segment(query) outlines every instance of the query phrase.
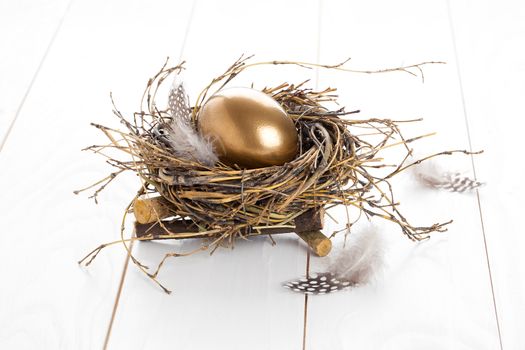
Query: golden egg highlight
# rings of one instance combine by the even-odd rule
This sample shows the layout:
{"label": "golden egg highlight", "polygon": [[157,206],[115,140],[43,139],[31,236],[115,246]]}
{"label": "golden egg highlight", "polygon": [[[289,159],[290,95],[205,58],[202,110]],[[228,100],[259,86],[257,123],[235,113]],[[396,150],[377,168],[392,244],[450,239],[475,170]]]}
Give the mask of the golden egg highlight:
{"label": "golden egg highlight", "polygon": [[292,120],[277,101],[264,93],[251,88],[229,88],[220,91],[211,97],[203,106],[198,117],[198,128],[202,135],[209,138],[213,143],[215,150],[221,161],[231,166],[236,164],[242,168],[256,168],[283,164],[292,160],[296,157],[298,150],[298,133]]}

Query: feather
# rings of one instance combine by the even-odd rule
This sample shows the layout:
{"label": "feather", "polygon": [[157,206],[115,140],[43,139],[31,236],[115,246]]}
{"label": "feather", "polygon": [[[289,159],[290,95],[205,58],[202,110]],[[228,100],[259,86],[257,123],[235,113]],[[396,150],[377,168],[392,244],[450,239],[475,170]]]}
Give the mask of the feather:
{"label": "feather", "polygon": [[309,276],[287,282],[283,286],[292,290],[293,291],[306,294],[310,294],[321,295],[345,289],[350,287],[350,282],[340,280],[332,273],[326,272],[324,273],[314,273]]}
{"label": "feather", "polygon": [[452,192],[458,192],[462,193],[468,191],[472,191],[485,184],[458,172],[443,171],[434,160],[427,160],[413,167],[412,171],[417,181],[421,184],[426,187],[437,189],[441,189]]}
{"label": "feather", "polygon": [[326,272],[315,273],[305,277],[287,282],[282,285],[296,292],[307,294],[326,294],[369,283],[384,264],[383,259],[384,258],[383,245],[378,232],[374,225],[369,228],[356,233],[353,242],[349,242],[349,246],[343,247],[329,265]]}
{"label": "feather", "polygon": [[181,80],[176,77],[169,94],[168,109],[171,115],[171,118],[165,129],[164,133],[165,139],[172,149],[176,156],[188,160],[192,160],[207,166],[213,166],[218,160],[210,140],[204,137],[193,127],[191,117],[191,111],[189,105],[189,99]]}
{"label": "feather", "polygon": [[355,233],[355,241],[347,247],[342,249],[330,265],[329,270],[334,272],[340,279],[347,281],[354,285],[366,284],[371,281],[378,269],[382,267],[384,254],[383,243],[381,239],[378,230],[375,226],[371,225],[365,229]]}

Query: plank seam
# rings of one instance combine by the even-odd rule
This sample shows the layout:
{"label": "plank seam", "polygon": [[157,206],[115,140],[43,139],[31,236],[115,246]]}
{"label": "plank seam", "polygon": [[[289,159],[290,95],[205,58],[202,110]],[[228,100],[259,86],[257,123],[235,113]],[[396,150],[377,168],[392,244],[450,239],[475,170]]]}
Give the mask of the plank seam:
{"label": "plank seam", "polygon": [[[130,259],[130,254],[127,254],[126,257],[123,270],[122,271],[119,286],[115,299],[110,320],[108,326],[105,337],[103,349],[106,350],[108,346],[111,335],[111,333],[114,322],[118,308],[119,303],[125,281],[127,274],[128,267]],[[197,0],[194,0],[191,7],[183,38],[179,55],[179,63],[182,59],[182,56],[186,45],[187,39],[191,25],[194,15]],[[134,245],[132,240],[130,247],[130,252],[133,252]]]}
{"label": "plank seam", "polygon": [[[318,5],[317,24],[318,26],[316,48],[316,63],[320,64],[321,39],[322,19],[323,0],[319,0]],[[308,311],[308,294],[305,294],[304,299],[303,329],[302,350],[306,350],[307,329]],[[306,277],[309,278],[310,262],[310,251],[307,252],[306,267]],[[315,73],[315,88],[318,89],[319,81],[319,68],[316,68]]]}
{"label": "plank seam", "polygon": [[14,116],[11,121],[5,134],[0,143],[0,152],[2,151],[11,133],[23,107],[41,70],[54,43],[57,36],[68,13],[73,2],[73,0],[70,0],[67,5],[50,40],[48,44],[33,76],[18,106]]}
{"label": "plank seam", "polygon": [[[447,0],[447,7],[451,34],[458,78],[464,120],[466,127],[469,149],[472,153],[473,152],[470,130],[467,110],[466,105],[459,59],[456,41],[455,29],[452,17],[452,12],[450,2],[450,0]],[[478,189],[476,189],[476,195],[480,220],[485,255],[491,290],[493,306],[499,341],[500,350],[503,350],[501,331],[497,306],[494,288],[494,285],[490,260],[483,217],[483,210],[482,210],[480,197]],[[474,156],[470,155],[473,173],[474,178],[477,182],[477,177]]]}
{"label": "plank seam", "polygon": [[[306,342],[307,326],[308,306],[308,294],[304,294],[304,303],[303,324],[303,333],[302,346],[302,350],[306,350]],[[306,265],[306,275],[307,279],[309,277],[310,259],[310,253],[308,250],[307,254]]]}
{"label": "plank seam", "polygon": [[[118,307],[119,302],[123,287],[125,278],[129,264],[130,258],[129,253],[126,257],[119,284],[118,289],[116,294],[111,316],[106,333],[104,341],[103,349],[106,350],[108,346],[111,332],[114,321]],[[133,239],[130,244],[130,251],[132,251],[134,244]],[[131,236],[133,237],[136,235],[134,234]]]}

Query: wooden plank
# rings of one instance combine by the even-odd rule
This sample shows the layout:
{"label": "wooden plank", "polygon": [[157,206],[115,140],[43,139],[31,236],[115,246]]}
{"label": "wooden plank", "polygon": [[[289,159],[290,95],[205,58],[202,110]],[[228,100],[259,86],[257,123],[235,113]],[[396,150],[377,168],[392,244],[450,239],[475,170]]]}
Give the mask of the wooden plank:
{"label": "wooden plank", "polygon": [[[306,349],[368,349],[389,348],[431,349],[456,348],[494,349],[499,347],[498,335],[476,197],[429,190],[415,184],[413,178],[406,174],[395,181],[400,208],[415,225],[455,219],[447,233],[435,235],[431,240],[417,244],[407,240],[396,226],[378,223],[385,240],[386,265],[376,283],[346,292],[309,298]],[[320,72],[320,87],[327,85],[340,87],[341,101],[351,109],[361,109],[363,117],[387,117],[393,119],[425,118],[425,124],[404,127],[408,137],[435,131],[438,135],[414,145],[422,155],[445,149],[468,148],[468,137],[462,113],[461,98],[445,1],[422,2],[403,0],[399,2],[324,3],[321,42],[321,61],[336,61],[349,52],[353,55],[352,68],[381,68],[431,60],[446,60],[448,65],[425,68],[425,84],[407,74],[397,73],[386,75],[348,77],[343,75]],[[470,170],[470,158],[456,157],[441,163],[444,168]],[[322,271],[328,260],[311,257],[310,272]],[[331,224],[326,230],[335,230],[343,225]],[[344,222],[343,212],[335,215]],[[396,156],[395,149],[388,156]]]}
{"label": "wooden plank", "polygon": [[[135,269],[129,269],[109,345],[119,348],[136,347],[147,349],[247,349],[298,349],[302,344],[304,300],[287,292],[280,283],[304,271],[306,251],[295,235],[275,237],[278,246],[272,246],[271,241],[262,237],[238,242],[233,250],[219,249],[211,256],[205,252],[186,257],[168,260],[159,278],[174,291],[168,296]],[[214,76],[218,75],[243,53],[256,55],[257,60],[278,59],[315,61],[317,41],[317,1],[216,2],[209,0],[198,2],[183,56],[188,62],[185,80],[193,98]],[[283,67],[266,67],[242,74],[232,86],[249,86],[253,81],[258,88],[279,84],[285,81],[296,82],[315,77],[314,71]],[[185,241],[168,244],[157,243],[137,245],[135,251],[142,261],[155,266],[166,251],[188,251],[197,247],[202,243]]]}
{"label": "wooden plank", "polygon": [[476,176],[488,184],[479,191],[480,213],[482,217],[487,248],[488,262],[492,273],[492,279],[502,340],[501,346],[505,349],[516,349],[525,348],[523,329],[525,322],[525,283],[523,279],[525,272],[525,259],[521,250],[525,243],[521,221],[523,209],[522,199],[525,191],[521,182],[521,175],[525,170],[521,154],[522,126],[522,116],[525,110],[522,101],[525,91],[525,73],[523,44],[525,40],[524,7],[520,3],[511,1],[493,2],[465,2],[450,2],[450,9],[456,43],[465,107],[465,117],[469,126],[472,147],[486,149],[486,155],[474,159]]}
{"label": "wooden plank", "polygon": [[36,2],[28,0],[0,3],[0,46],[0,100],[0,152],[3,147],[4,139],[7,135],[26,96],[43,62],[67,9],[70,0]]}
{"label": "wooden plank", "polygon": [[111,193],[101,194],[98,207],[86,195],[74,196],[73,191],[106,176],[111,170],[101,157],[79,151],[85,146],[104,141],[104,137],[88,125],[91,121],[105,123],[113,120],[109,96],[110,89],[114,89],[117,103],[124,104],[123,110],[135,107],[148,77],[162,65],[167,54],[178,57],[192,3],[179,4],[168,0],[145,5],[139,1],[90,1],[74,2],[36,81],[5,147],[0,154],[0,180],[4,185],[0,207],[2,214],[0,237],[3,282],[0,292],[0,349],[89,349],[102,347],[113,307],[125,256],[122,250],[111,248],[102,253],[89,269],[79,268],[76,262],[89,250],[104,242],[118,239],[121,213],[137,191],[136,177],[130,176],[111,186]]}

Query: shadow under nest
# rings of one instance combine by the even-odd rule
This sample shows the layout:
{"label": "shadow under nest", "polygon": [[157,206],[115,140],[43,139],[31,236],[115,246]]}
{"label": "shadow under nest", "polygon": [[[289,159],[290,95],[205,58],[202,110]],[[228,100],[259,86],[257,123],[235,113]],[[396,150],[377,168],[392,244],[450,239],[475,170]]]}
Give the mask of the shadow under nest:
{"label": "shadow under nest", "polygon": [[[156,99],[165,81],[182,72],[184,62],[168,69],[165,65],[148,83],[142,99],[142,111],[134,114],[132,120],[127,120],[114,105],[114,113],[126,127],[126,131],[118,130],[95,124],[110,140],[109,145],[97,145],[86,148],[100,154],[109,147],[128,155],[128,160],[119,160],[109,157],[108,162],[119,170],[97,183],[101,187],[94,193],[93,198],[123,171],[137,172],[142,181],[142,186],[127,208],[126,213],[132,209],[135,200],[144,195],[160,195],[168,204],[171,220],[189,220],[198,228],[195,234],[188,233],[185,237],[208,237],[211,241],[198,250],[234,245],[235,239],[259,233],[261,229],[270,227],[293,228],[295,218],[313,208],[329,208],[339,205],[358,208],[361,216],[382,218],[398,225],[403,233],[412,240],[422,240],[434,231],[443,231],[449,222],[420,227],[411,225],[398,209],[389,179],[406,169],[432,157],[466,151],[457,150],[438,153],[414,162],[408,161],[411,154],[410,143],[427,135],[405,139],[399,129],[399,124],[418,120],[396,121],[385,119],[355,119],[357,111],[346,112],[344,108],[330,110],[323,106],[336,101],[335,89],[329,88],[319,92],[305,87],[306,82],[296,85],[286,83],[261,90],[277,101],[293,121],[299,136],[299,152],[295,159],[283,165],[251,169],[236,168],[220,162],[212,166],[176,156],[157,131],[173,117],[168,108],[158,109],[164,102],[157,104]],[[190,112],[191,126],[196,127],[200,111],[208,96],[226,87],[239,74],[248,68],[261,65],[293,65],[303,69],[332,69],[359,73],[344,67],[345,62],[333,66],[283,61],[251,63],[248,58],[241,57],[221,75],[213,79],[200,94]],[[120,242],[124,245],[134,263],[165,290],[155,278],[166,258],[194,253],[172,253],[165,256],[153,274],[131,254],[130,243],[135,240],[150,240],[154,237],[124,239],[124,217]],[[406,153],[399,164],[387,165],[377,153],[394,146],[403,148]],[[416,65],[377,71],[361,71],[361,73],[379,73],[397,71],[423,75],[420,67],[431,62],[424,62]],[[96,249],[83,259],[88,265],[101,250],[112,242]],[[166,228],[162,239],[177,235]],[[353,223],[349,221],[346,225],[347,232]],[[161,219],[151,225],[163,225]]]}

